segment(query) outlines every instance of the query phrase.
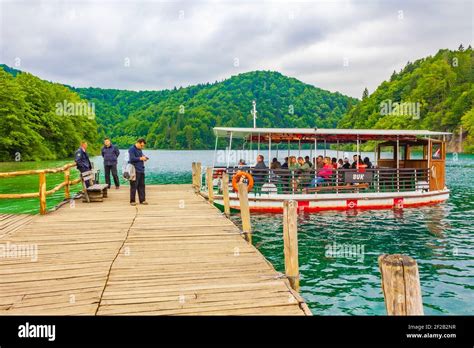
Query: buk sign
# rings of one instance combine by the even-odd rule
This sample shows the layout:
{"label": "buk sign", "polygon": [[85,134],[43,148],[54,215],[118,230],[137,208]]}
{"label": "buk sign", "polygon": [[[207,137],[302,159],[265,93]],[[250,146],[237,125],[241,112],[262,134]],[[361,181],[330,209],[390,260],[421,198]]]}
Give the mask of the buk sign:
{"label": "buk sign", "polygon": [[372,182],[373,177],[373,173],[371,172],[365,172],[347,171],[349,172],[345,172],[345,176],[344,178],[346,183],[365,183]]}

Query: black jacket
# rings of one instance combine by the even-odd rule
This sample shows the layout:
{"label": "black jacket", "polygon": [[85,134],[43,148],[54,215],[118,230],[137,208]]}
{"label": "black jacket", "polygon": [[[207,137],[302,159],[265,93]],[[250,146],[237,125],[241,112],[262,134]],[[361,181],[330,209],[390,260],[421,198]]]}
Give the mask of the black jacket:
{"label": "black jacket", "polygon": [[128,153],[129,151],[129,163],[135,166],[135,168],[136,172],[143,173],[145,172],[145,169],[144,162],[139,158],[143,156],[143,153],[141,149],[139,149],[134,145],[129,148]]}
{"label": "black jacket", "polygon": [[81,173],[92,169],[92,166],[90,160],[86,151],[85,152],[81,146],[75,153],[75,160],[77,167],[77,168]]}
{"label": "black jacket", "polygon": [[104,158],[104,165],[116,165],[117,163],[117,159],[120,153],[119,149],[114,145],[112,143],[109,147],[103,146],[101,153],[102,153],[102,157]]}

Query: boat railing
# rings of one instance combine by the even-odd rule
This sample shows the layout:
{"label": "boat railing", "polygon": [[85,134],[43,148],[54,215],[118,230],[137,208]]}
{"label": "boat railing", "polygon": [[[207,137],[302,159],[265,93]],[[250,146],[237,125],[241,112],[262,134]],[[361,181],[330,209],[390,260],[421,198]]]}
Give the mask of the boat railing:
{"label": "boat railing", "polygon": [[[411,168],[374,168],[319,170],[311,169],[305,170],[297,169],[293,170],[283,169],[259,169],[252,167],[213,167],[213,190],[218,193],[222,191],[222,173],[226,172],[229,176],[229,186],[231,190],[234,177],[240,172],[250,173],[253,186],[250,192],[256,195],[269,194],[301,194],[350,193],[373,192],[379,193],[390,192],[429,191],[429,169]],[[248,181],[245,176],[239,175],[236,179]],[[202,183],[206,183],[205,178]]]}

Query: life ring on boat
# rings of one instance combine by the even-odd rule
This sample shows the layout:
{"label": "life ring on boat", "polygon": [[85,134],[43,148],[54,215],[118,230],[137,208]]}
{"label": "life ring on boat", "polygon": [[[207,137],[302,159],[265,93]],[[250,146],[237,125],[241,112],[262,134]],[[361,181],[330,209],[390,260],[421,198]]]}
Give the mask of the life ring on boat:
{"label": "life ring on boat", "polygon": [[254,185],[254,181],[253,177],[250,173],[242,171],[239,171],[233,176],[232,181],[232,185],[234,192],[238,192],[238,184],[243,176],[244,177],[247,179],[248,183],[247,189],[249,193]]}

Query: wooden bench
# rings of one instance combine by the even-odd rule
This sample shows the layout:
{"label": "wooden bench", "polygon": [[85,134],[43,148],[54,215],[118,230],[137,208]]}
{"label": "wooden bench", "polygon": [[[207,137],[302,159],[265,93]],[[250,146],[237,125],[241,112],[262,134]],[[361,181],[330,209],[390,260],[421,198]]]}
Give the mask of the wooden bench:
{"label": "wooden bench", "polygon": [[[94,180],[96,172],[91,170],[81,173],[82,183],[84,191],[83,201],[88,203],[93,202],[102,202],[103,198],[107,198],[107,194],[108,184],[94,184]],[[89,182],[90,187],[86,187],[86,182]]]}
{"label": "wooden bench", "polygon": [[340,190],[351,190],[368,189],[370,184],[366,183],[362,183],[358,185],[348,185],[328,186],[320,186],[312,188],[308,188],[304,189],[305,193],[314,193],[327,190],[335,190],[333,191]]}

